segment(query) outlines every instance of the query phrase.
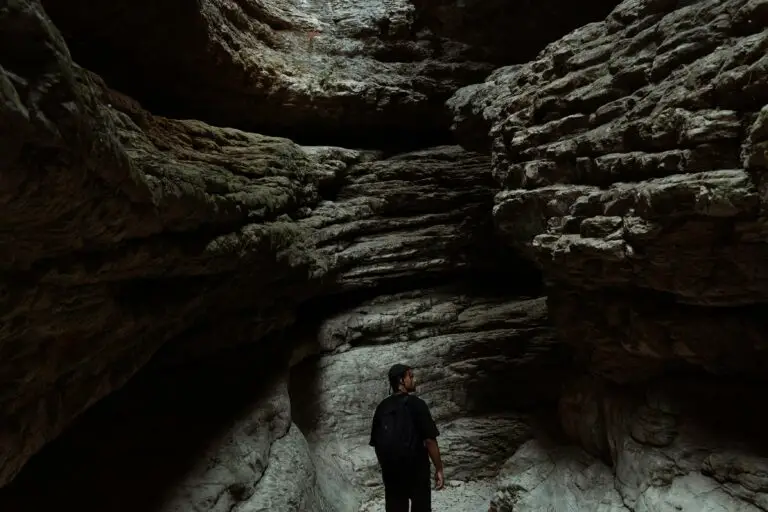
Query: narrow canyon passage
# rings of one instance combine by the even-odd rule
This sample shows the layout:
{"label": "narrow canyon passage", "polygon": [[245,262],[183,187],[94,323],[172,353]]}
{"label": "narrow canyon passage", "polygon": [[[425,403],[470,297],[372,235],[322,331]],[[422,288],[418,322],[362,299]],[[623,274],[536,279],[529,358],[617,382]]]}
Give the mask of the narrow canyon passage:
{"label": "narrow canyon passage", "polygon": [[322,321],[314,315],[299,321],[303,326],[247,349],[239,348],[193,364],[151,363],[122,388],[83,414],[68,431],[39,453],[0,495],[0,508],[11,511],[48,510],[54,507],[75,507],[81,511],[199,510],[358,510],[366,499],[376,502],[377,493],[365,492],[379,483],[374,456],[366,442],[372,410],[387,391],[383,376],[390,361],[412,360],[424,380],[422,396],[434,404],[434,415],[442,430],[441,445],[452,482],[445,494],[466,494],[487,509],[492,486],[461,481],[492,478],[506,458],[529,437],[538,423],[553,422],[551,411],[569,357],[552,338],[542,298],[507,297],[508,290],[475,278],[448,286],[381,295],[345,305]]}
{"label": "narrow canyon passage", "polygon": [[765,171],[768,167],[768,2],[761,0],[602,0],[575,7],[561,0],[509,4],[498,0],[200,0],[196,2],[7,0],[0,13],[0,512],[38,512],[68,508],[91,512],[384,512],[382,480],[368,439],[372,412],[387,392],[386,371],[396,361],[411,364],[438,426],[448,485],[432,495],[435,512],[768,512],[768,439],[764,434],[768,356],[768,263]]}

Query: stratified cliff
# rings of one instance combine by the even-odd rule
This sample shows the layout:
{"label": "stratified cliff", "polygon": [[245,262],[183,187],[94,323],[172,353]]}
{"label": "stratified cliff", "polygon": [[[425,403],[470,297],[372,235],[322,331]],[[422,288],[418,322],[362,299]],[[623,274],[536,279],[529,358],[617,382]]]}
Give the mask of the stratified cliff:
{"label": "stratified cliff", "polygon": [[284,1],[112,2],[7,0],[0,8],[0,482],[0,510],[23,512],[72,507],[85,511],[342,512],[375,509],[382,490],[367,438],[371,411],[386,392],[385,371],[393,362],[410,362],[437,420],[448,479],[488,481],[498,492],[477,501],[498,511],[542,511],[557,507],[588,511],[756,511],[768,509],[762,395],[766,363],[765,188],[761,171],[768,166],[768,3],[761,0],[635,0],[598,2],[576,8],[557,0],[508,6],[496,1]]}
{"label": "stratified cliff", "polygon": [[[373,288],[385,281],[457,272],[483,256],[473,240],[491,231],[485,214],[492,200],[487,160],[454,147],[440,147],[383,160],[374,153],[326,147],[300,147],[288,141],[185,121],[156,118],[71,64],[53,29],[39,57],[46,72],[28,80],[9,70],[5,75],[11,109],[5,110],[16,140],[6,138],[13,146],[3,183],[4,269],[6,275],[3,320],[4,367],[3,480],[10,478],[30,455],[54,436],[77,414],[124,382],[162,346],[161,359],[177,364],[241,343],[251,343],[293,322],[298,304],[314,295]],[[46,19],[27,10],[25,22],[43,31]]]}
{"label": "stratified cliff", "polygon": [[[495,503],[499,510],[535,510],[553,491],[595,504],[589,510],[600,510],[600,498],[614,510],[764,510],[766,462],[760,428],[764,409],[760,391],[768,362],[766,291],[765,186],[768,86],[768,3],[756,1],[659,2],[625,1],[603,22],[590,24],[553,43],[529,64],[498,69],[485,83],[461,89],[449,102],[456,116],[456,131],[468,147],[491,149],[494,175],[502,187],[492,212],[501,237],[541,267],[548,286],[549,310],[560,338],[572,346],[592,378],[580,382],[562,398],[561,419],[567,432],[592,453],[612,464],[612,470],[581,455],[560,451],[545,456],[540,445],[515,455],[508,469],[511,473]],[[529,473],[536,464],[550,467],[546,477]],[[570,486],[590,486],[589,498]],[[588,485],[568,482],[581,477]]]}
{"label": "stratified cliff", "polygon": [[[383,293],[418,289],[429,282],[469,279],[515,260],[493,240],[489,212],[494,188],[487,158],[448,145],[395,155],[325,146],[299,146],[288,140],[207,125],[199,121],[159,118],[73,62],[64,39],[37,2],[11,1],[0,10],[1,120],[3,269],[0,421],[0,483],[11,481],[31,455],[60,434],[77,416],[127,381],[153,358],[151,381],[227,349],[261,342],[265,359],[274,350],[283,357],[297,343],[284,341],[302,303],[313,297],[326,296],[324,310],[338,300],[341,307]],[[270,433],[253,437],[251,452],[269,458],[269,445],[289,432],[290,414],[277,424],[265,420],[253,397],[254,427]],[[528,266],[520,274],[513,268],[493,278],[520,275],[521,291],[539,278]],[[170,508],[208,502],[205,493],[163,502]],[[237,481],[259,482],[265,462],[233,477]],[[290,361],[277,358],[270,369],[286,379]],[[25,510],[35,507],[22,482],[17,493]],[[235,486],[233,503],[259,499]],[[209,463],[204,451],[199,456],[203,478]],[[175,76],[188,92],[196,89],[180,75]],[[221,112],[231,95],[220,92]],[[228,465],[233,456],[212,455]],[[138,50],[135,60],[155,54]],[[199,77],[217,75],[201,68]],[[132,447],[127,431],[121,443]],[[33,486],[46,485],[32,476]]]}

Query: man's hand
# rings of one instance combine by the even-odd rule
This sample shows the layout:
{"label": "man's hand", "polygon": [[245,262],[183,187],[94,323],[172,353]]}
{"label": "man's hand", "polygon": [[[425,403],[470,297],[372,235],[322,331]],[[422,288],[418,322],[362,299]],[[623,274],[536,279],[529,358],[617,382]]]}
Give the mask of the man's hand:
{"label": "man's hand", "polygon": [[436,490],[440,490],[444,488],[444,474],[442,469],[440,470],[436,470],[435,473],[435,480]]}
{"label": "man's hand", "polygon": [[439,490],[444,487],[444,480],[443,467],[437,442],[435,438],[427,438],[425,443],[429,456],[435,467],[435,479],[436,489]]}

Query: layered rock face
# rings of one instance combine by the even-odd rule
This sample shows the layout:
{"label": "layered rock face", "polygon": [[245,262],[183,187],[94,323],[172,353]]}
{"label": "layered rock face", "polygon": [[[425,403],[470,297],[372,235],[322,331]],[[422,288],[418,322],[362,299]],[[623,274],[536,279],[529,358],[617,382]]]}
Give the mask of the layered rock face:
{"label": "layered rock face", "polygon": [[479,81],[500,64],[526,61],[549,42],[584,23],[605,16],[617,1],[599,0],[576,9],[559,0],[509,5],[502,1],[344,0],[207,0],[200,2],[127,2],[95,3],[83,0],[68,2],[45,0],[44,7],[69,42],[78,63],[104,76],[117,88],[142,100],[151,110],[175,117],[192,117],[218,124],[292,137],[297,141],[338,145],[361,144],[376,147],[406,145],[418,147],[428,141],[446,141],[448,120],[443,103],[458,87]]}
{"label": "layered rock face", "polygon": [[[293,342],[284,340],[301,304],[311,297],[346,297],[352,294],[376,295],[386,289],[418,289],[424,279],[455,280],[517,262],[490,238],[493,185],[487,158],[446,145],[388,157],[375,149],[362,151],[326,146],[300,146],[288,140],[186,121],[156,117],[73,62],[62,37],[36,2],[12,1],[0,11],[2,102],[3,285],[1,394],[0,483],[10,482],[29,458],[100,399],[119,388],[152,358],[145,381],[164,386],[163,375],[234,347],[257,343],[266,361],[272,346],[291,353]],[[279,460],[298,460],[313,475],[302,435],[292,428],[284,391],[277,390],[267,400],[253,396],[242,405],[248,412],[236,417],[209,418],[217,435],[177,449],[193,459],[184,470],[169,471],[168,487],[114,502],[128,491],[100,494],[88,507],[153,506],[163,511],[268,506],[270,510],[295,510],[298,502],[318,511],[329,506],[305,477],[296,473],[293,487],[275,491],[284,483]],[[90,453],[78,463],[82,474],[132,454],[157,462],[150,452],[171,434],[152,439],[152,421],[162,421],[162,411],[137,420],[148,446],[142,449],[126,427],[96,449],[77,431],[98,432],[115,420],[115,413],[97,411],[54,450],[0,497],[2,508],[28,510],[49,505],[28,499],[31,488],[48,487],[51,503],[83,503],[81,480],[60,486],[49,481],[58,477],[43,470],[57,454],[68,460]],[[113,403],[152,401],[152,386],[135,384]],[[490,299],[474,291],[471,296],[440,299],[458,301],[457,311]],[[284,435],[293,438],[276,463],[270,455]],[[513,281],[536,283],[536,272],[525,268]],[[100,475],[105,491],[127,475]],[[537,312],[530,327],[546,338],[541,311]],[[201,392],[189,383],[176,387],[179,398]],[[131,447],[118,453],[103,448],[111,442]],[[271,466],[274,489],[263,482]],[[287,379],[287,362],[276,378]],[[233,451],[233,438],[244,446]],[[141,417],[144,409],[127,407]],[[195,451],[206,440],[208,449]]]}
{"label": "layered rock face", "polygon": [[[475,215],[490,207],[491,195],[486,159],[446,146],[381,161],[372,153],[323,147],[303,148],[288,141],[187,122],[155,118],[77,69],[58,53],[60,75],[47,73],[38,84],[8,72],[9,93],[50,90],[53,84],[68,94],[73,107],[52,114],[11,95],[18,117],[8,119],[17,123],[18,149],[5,175],[6,272],[15,277],[6,284],[2,350],[10,364],[3,367],[3,480],[7,481],[33,452],[59,432],[73,417],[126,380],[162,346],[157,357],[169,364],[182,363],[243,342],[252,342],[293,322],[296,306],[312,294],[360,290],[419,274],[459,272],[475,258],[469,249],[476,233],[488,232],[488,221]],[[48,196],[40,196],[29,175],[49,176]],[[44,151],[34,144],[48,136],[51,147]],[[133,196],[125,197],[118,185],[133,186]],[[29,16],[27,23],[38,22],[42,31],[45,18]],[[55,165],[61,160],[73,161],[71,169]]]}
{"label": "layered rock face", "polygon": [[394,363],[405,361],[412,365],[420,383],[418,391],[428,403],[441,432],[440,447],[451,478],[461,480],[494,477],[499,467],[518,446],[532,437],[537,424],[545,420],[541,406],[553,404],[558,396],[570,355],[554,339],[547,319],[544,299],[509,298],[508,294],[493,294],[465,282],[450,287],[412,291],[377,298],[323,321],[315,342],[325,354],[318,360],[309,360],[293,368],[290,392],[295,420],[306,435],[325,480],[323,487],[326,496],[372,496],[381,479],[373,451],[369,447],[371,413],[388,392],[386,370]]}
{"label": "layered rock face", "polygon": [[[561,420],[567,432],[595,456],[612,464],[612,469],[586,454],[536,441],[510,459],[499,496],[494,501],[497,510],[540,510],[553,493],[561,495],[564,503],[589,502],[588,510],[764,510],[765,493],[760,480],[768,463],[759,437],[734,425],[760,421],[761,408],[745,396],[762,382],[766,366],[765,209],[763,172],[766,165],[767,61],[766,3],[753,1],[658,2],[625,0],[604,22],[589,24],[548,47],[529,64],[498,69],[486,82],[460,90],[449,102],[456,118],[455,129],[466,147],[491,149],[494,175],[504,190],[495,197],[494,218],[502,237],[541,267],[549,287],[549,308],[560,337],[570,344],[591,374],[598,376],[562,398]],[[758,379],[739,388],[735,380]]]}
{"label": "layered rock face", "polygon": [[[508,6],[493,1],[295,2],[230,1],[106,3],[11,0],[0,7],[0,266],[0,509],[19,512],[74,507],[84,511],[351,512],[382,493],[373,453],[367,445],[370,415],[386,391],[385,371],[394,361],[411,363],[439,426],[448,479],[498,479],[492,510],[765,511],[766,448],[761,434],[766,350],[763,168],[768,165],[767,4],[758,0],[631,0],[569,7],[561,2]],[[566,35],[536,55],[543,44],[588,21],[607,18]],[[446,138],[450,113],[463,149]]]}

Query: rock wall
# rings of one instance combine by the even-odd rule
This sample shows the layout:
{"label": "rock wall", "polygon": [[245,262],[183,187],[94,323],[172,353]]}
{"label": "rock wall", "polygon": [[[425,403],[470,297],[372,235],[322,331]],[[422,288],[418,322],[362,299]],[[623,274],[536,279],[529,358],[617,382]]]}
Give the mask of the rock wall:
{"label": "rock wall", "polygon": [[[459,280],[509,264],[495,279],[511,276],[525,286],[539,277],[492,239],[491,208],[494,187],[486,157],[448,145],[391,156],[372,150],[353,150],[327,146],[300,146],[288,140],[153,115],[128,96],[109,88],[102,79],[73,62],[63,38],[37,3],[18,0],[0,10],[0,47],[0,71],[3,99],[0,115],[3,281],[0,339],[2,393],[0,397],[0,484],[8,484],[39,449],[58,437],[78,416],[131,379],[149,361],[161,387],[163,375],[236,347],[283,343],[301,305],[314,296],[331,297],[329,304],[351,294],[374,296],[387,288],[416,289],[425,280]],[[262,402],[253,402],[240,427],[231,427],[225,415],[212,422],[228,434],[208,439],[211,451],[192,452],[190,474],[169,471],[175,480],[159,480],[170,488],[137,492],[133,500],[113,501],[129,492],[119,486],[112,497],[106,491],[88,505],[117,507],[148,502],[162,510],[208,507],[254,506],[269,457],[269,445],[292,435],[284,456],[308,459],[301,438],[284,415],[276,427],[263,418]],[[78,428],[93,433],[101,430],[77,425],[72,442],[42,455],[20,482],[0,495],[4,509],[32,510],[50,505],[27,500],[30,488],[48,485],[53,503],[80,503],[86,490],[78,479],[60,487],[48,481],[60,477],[43,469],[60,457],[77,460],[83,474],[139,452],[156,464],[156,457],[140,449],[128,428],[89,449]],[[264,422],[267,429],[242,450],[258,454],[246,469],[219,468],[242,451],[228,449],[229,438],[243,436],[241,429]],[[297,479],[296,493],[277,493],[290,501],[272,508],[291,510],[291,499],[322,500]],[[153,391],[139,385],[127,389],[128,400],[140,405]],[[198,490],[214,471],[230,475],[211,491]],[[115,489],[126,474],[104,473],[104,489]],[[134,448],[116,453],[104,448],[109,442]],[[151,421],[163,420],[158,412],[138,429],[151,430]],[[200,392],[180,386],[177,396]],[[97,425],[106,430],[109,414]]]}
{"label": "rock wall", "polygon": [[765,399],[760,382],[725,382],[707,377],[676,376],[656,380],[650,383],[621,388],[590,378],[575,381],[561,400],[561,420],[565,429],[585,449],[540,437],[523,445],[501,470],[497,492],[493,500],[493,511],[544,510],[555,501],[560,507],[605,511],[727,510],[757,512],[765,509],[765,471],[767,466],[765,437],[763,433]]}
{"label": "rock wall", "polygon": [[[553,493],[562,497],[561,505],[593,510],[764,510],[764,487],[757,483],[768,461],[760,436],[738,430],[739,422],[759,422],[762,409],[746,396],[763,387],[766,362],[765,250],[765,200],[763,174],[766,163],[765,130],[768,68],[765,2],[742,0],[688,2],[625,0],[603,22],[588,24],[549,46],[530,63],[498,69],[483,83],[462,89],[448,102],[455,115],[455,129],[466,148],[490,148],[494,176],[504,189],[496,196],[493,214],[500,236],[541,268],[548,287],[548,306],[560,338],[572,346],[584,369],[598,378],[562,397],[561,420],[567,433],[595,457],[537,440],[511,458],[494,505],[497,510],[542,510]],[[755,380],[738,388],[741,379]]]}
{"label": "rock wall", "polygon": [[493,244],[486,212],[493,201],[487,158],[447,146],[386,158],[381,153],[328,147],[301,147],[287,140],[186,121],[155,117],[72,62],[62,38],[35,2],[13,2],[0,14],[0,33],[17,51],[2,54],[3,106],[2,173],[3,292],[0,352],[5,363],[1,368],[0,482],[8,482],[30,456],[59,433],[78,414],[122,384],[153,356],[175,365],[239,344],[254,342],[293,323],[297,305],[311,296],[364,290],[406,278],[462,272],[474,262],[481,269]]}
{"label": "rock wall", "polygon": [[317,477],[306,440],[291,420],[286,352],[273,344],[240,350],[233,356],[224,352],[203,362],[188,364],[171,372],[153,362],[122,389],[89,410],[65,433],[29,464],[14,482],[0,493],[0,508],[10,511],[45,510],[62,507],[94,512],[108,510],[117,512],[143,510],[184,512],[192,510],[256,512],[268,510],[322,512],[333,510],[317,491]]}
{"label": "rock wall", "polygon": [[69,42],[78,62],[108,79],[115,87],[140,99],[153,111],[174,117],[191,117],[215,124],[286,136],[303,143],[317,144],[415,147],[448,140],[448,116],[442,104],[458,87],[479,81],[499,64],[530,59],[542,46],[585,22],[604,16],[617,2],[613,0],[599,0],[575,10],[560,0],[514,5],[499,1],[347,0],[206,0],[199,2],[120,1],[98,4],[84,0],[65,3],[45,0],[43,5]]}
{"label": "rock wall", "polygon": [[[511,7],[494,1],[299,2],[206,0],[194,3],[9,1],[0,7],[0,487],[0,509],[23,512],[75,506],[82,510],[351,512],[381,492],[372,452],[366,446],[371,411],[387,389],[383,374],[391,363],[405,360],[417,368],[421,392],[436,414],[450,479],[499,478],[492,510],[765,511],[766,449],[760,431],[766,350],[763,169],[768,165],[768,90],[765,86],[768,11],[763,0],[642,0],[602,1],[572,10],[557,0]],[[536,55],[543,44],[582,24],[604,17],[565,36]],[[462,147],[448,144],[449,116]]]}
{"label": "rock wall", "polygon": [[[450,479],[461,480],[494,477],[503,461],[530,437],[545,413],[542,409],[553,406],[568,370],[569,354],[553,338],[543,298],[510,298],[507,293],[494,295],[475,284],[459,283],[449,287],[411,291],[374,299],[324,320],[314,341],[322,352],[320,359],[309,359],[293,368],[290,391],[295,421],[306,435],[322,473],[335,476],[327,481],[327,496],[355,496],[355,490],[366,499],[381,492],[381,478],[374,453],[368,445],[372,412],[389,391],[385,373],[392,364],[405,361],[414,368],[421,396],[425,399],[441,432],[439,442]],[[359,501],[337,510],[359,510]]]}

